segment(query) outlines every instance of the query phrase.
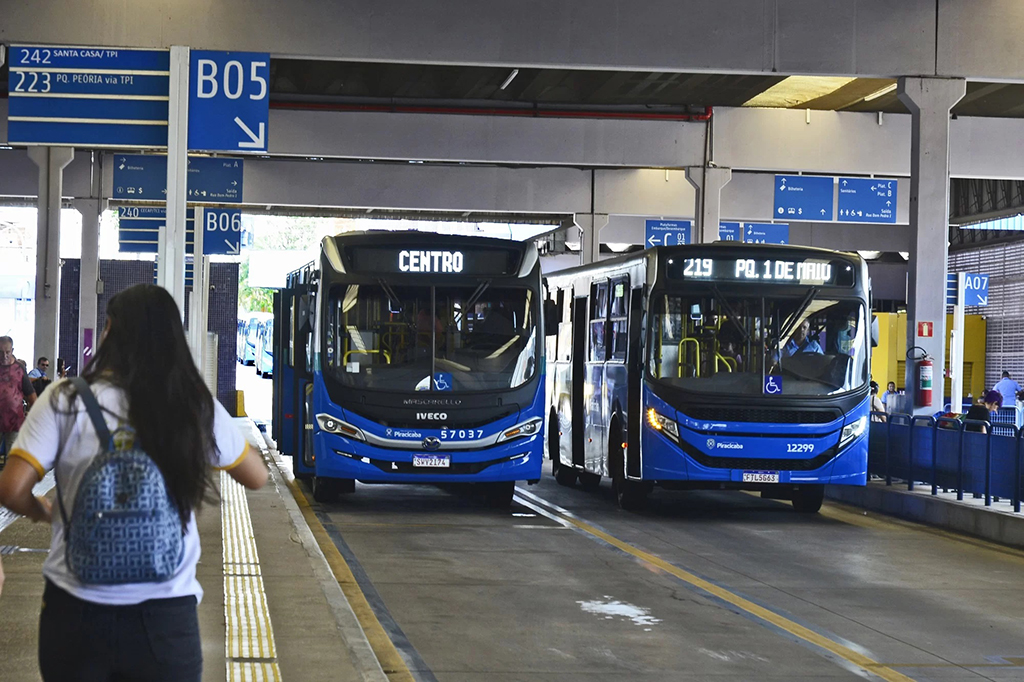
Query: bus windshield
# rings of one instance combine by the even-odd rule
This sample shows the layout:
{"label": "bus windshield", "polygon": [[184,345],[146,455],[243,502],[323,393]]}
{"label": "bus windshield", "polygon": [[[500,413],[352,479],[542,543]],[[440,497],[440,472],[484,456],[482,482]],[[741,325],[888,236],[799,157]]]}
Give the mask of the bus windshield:
{"label": "bus windshield", "polygon": [[529,381],[539,369],[535,295],[531,289],[489,286],[486,281],[463,286],[392,286],[383,280],[378,284],[351,284],[332,287],[327,301],[325,347],[321,355],[324,371],[344,385],[365,389],[400,392],[423,391],[490,391],[515,388]]}
{"label": "bus windshield", "polygon": [[[869,379],[867,334],[864,305],[860,300],[833,300],[811,288],[802,297],[723,295],[716,289],[709,293],[690,295],[663,293],[652,295],[649,376],[663,384],[693,392],[746,396],[779,393],[784,396],[814,396],[840,394],[862,387]],[[769,382],[768,376],[782,377]]]}

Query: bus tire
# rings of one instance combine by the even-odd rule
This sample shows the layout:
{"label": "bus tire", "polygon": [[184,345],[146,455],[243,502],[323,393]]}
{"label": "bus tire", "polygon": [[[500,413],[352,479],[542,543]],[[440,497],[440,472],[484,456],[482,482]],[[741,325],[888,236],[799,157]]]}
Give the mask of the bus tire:
{"label": "bus tire", "polygon": [[565,487],[574,487],[579,473],[573,468],[556,462],[553,465],[555,479],[558,484]]}
{"label": "bus tire", "polygon": [[609,446],[609,457],[608,464],[612,482],[612,489],[619,507],[624,510],[631,511],[638,511],[646,506],[646,498],[650,491],[650,487],[645,483],[627,480],[625,473],[625,458],[621,447],[612,442]]}
{"label": "bus tire", "polygon": [[515,487],[515,481],[504,481],[484,484],[484,499],[487,506],[496,509],[508,509],[511,505]]}
{"label": "bus tire", "polygon": [[810,514],[817,513],[820,509],[823,503],[824,495],[824,485],[809,485],[799,487],[793,491],[792,500],[793,507],[797,512]]}
{"label": "bus tire", "polygon": [[335,479],[326,478],[318,476],[314,476],[312,480],[312,489],[314,500],[319,503],[332,503],[337,501],[340,492],[340,487]]}

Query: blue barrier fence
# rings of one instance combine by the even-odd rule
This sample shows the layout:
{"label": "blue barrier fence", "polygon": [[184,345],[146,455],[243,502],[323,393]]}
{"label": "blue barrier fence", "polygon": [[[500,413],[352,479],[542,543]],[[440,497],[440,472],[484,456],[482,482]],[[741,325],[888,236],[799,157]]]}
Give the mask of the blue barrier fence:
{"label": "blue barrier fence", "polygon": [[990,506],[993,500],[1008,499],[1012,501],[1014,512],[1021,512],[1022,444],[1024,429],[1011,424],[996,424],[983,421],[872,412],[869,434],[869,473],[884,479],[887,486],[896,479],[905,482],[909,491],[919,484],[930,485],[933,496],[940,491],[956,491],[958,500],[962,500],[965,493],[977,498],[984,497],[986,506]]}

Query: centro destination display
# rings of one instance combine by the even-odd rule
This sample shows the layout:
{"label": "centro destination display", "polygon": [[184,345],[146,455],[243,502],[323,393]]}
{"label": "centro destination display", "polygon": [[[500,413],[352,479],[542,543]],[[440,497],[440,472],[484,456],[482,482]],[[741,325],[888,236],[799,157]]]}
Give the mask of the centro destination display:
{"label": "centro destination display", "polygon": [[351,247],[345,251],[351,259],[353,267],[356,271],[406,274],[475,275],[509,275],[515,273],[519,265],[519,255],[517,251],[505,249],[464,249],[410,248]]}
{"label": "centro destination display", "polygon": [[814,258],[800,260],[784,259],[742,258],[677,258],[668,260],[668,274],[670,278],[679,279],[733,282],[749,282],[756,281],[768,283],[834,286],[853,286],[855,277],[852,265],[842,260]]}

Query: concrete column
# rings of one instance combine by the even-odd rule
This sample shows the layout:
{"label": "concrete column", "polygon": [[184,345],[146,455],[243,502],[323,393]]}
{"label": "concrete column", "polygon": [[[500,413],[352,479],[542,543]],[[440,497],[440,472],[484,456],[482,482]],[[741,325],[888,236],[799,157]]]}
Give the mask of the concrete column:
{"label": "concrete column", "polygon": [[29,156],[39,169],[39,177],[37,227],[37,273],[35,293],[35,316],[34,347],[31,358],[25,358],[30,370],[39,356],[47,356],[55,369],[58,353],[60,262],[59,252],[60,240],[60,220],[63,170],[73,159],[75,150],[65,147],[31,147],[28,152]]}
{"label": "concrete column", "polygon": [[184,319],[185,287],[185,277],[187,189],[187,135],[189,80],[189,47],[171,46],[171,64],[168,137],[166,213],[166,226],[159,236],[157,274],[158,284],[168,289],[174,298]]}
{"label": "concrete column", "polygon": [[709,243],[719,240],[719,225],[721,221],[721,196],[722,188],[731,181],[731,168],[709,167],[686,167],[686,178],[696,190],[695,216],[692,239],[694,243]]}
{"label": "concrete column", "polygon": [[79,319],[78,332],[78,358],[66,358],[67,362],[74,367],[76,374],[80,374],[94,354],[99,341],[100,330],[96,329],[98,313],[98,295],[101,289],[99,270],[99,224],[105,201],[101,199],[76,201],[75,206],[82,216],[82,241],[80,275]]}
{"label": "concrete column", "polygon": [[600,261],[600,233],[608,224],[610,217],[606,214],[575,214],[574,221],[581,233],[580,264],[584,265]]}
{"label": "concrete column", "polygon": [[[912,235],[908,279],[907,309],[907,349],[918,346],[934,360],[932,384],[933,396],[931,405],[918,406],[916,362],[907,361],[906,391],[915,412],[922,414],[932,413],[943,404],[943,370],[945,366],[946,310],[945,285],[948,257],[948,229],[950,190],[949,165],[949,121],[951,108],[965,96],[966,82],[961,79],[906,77],[899,79],[898,96],[912,113],[910,223]],[[929,322],[931,337],[918,336],[919,322]],[[918,349],[912,356],[918,358],[922,352]]]}

